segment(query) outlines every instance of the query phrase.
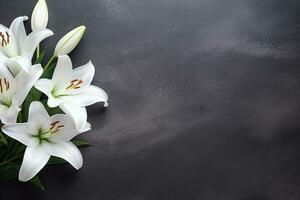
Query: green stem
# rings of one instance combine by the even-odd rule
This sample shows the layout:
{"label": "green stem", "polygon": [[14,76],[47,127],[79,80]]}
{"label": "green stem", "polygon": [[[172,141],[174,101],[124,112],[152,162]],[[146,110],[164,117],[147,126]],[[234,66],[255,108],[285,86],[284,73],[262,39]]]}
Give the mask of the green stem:
{"label": "green stem", "polygon": [[44,69],[44,71],[49,67],[53,60],[54,60],[55,56],[53,55],[45,66]]}
{"label": "green stem", "polygon": [[40,45],[37,46],[36,55],[36,59],[38,59],[40,55]]}

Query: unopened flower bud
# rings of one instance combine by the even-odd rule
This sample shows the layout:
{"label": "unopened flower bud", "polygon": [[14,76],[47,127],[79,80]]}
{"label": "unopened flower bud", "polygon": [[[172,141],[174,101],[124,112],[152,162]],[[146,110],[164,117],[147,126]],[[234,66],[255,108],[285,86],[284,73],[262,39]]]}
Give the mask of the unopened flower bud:
{"label": "unopened flower bud", "polygon": [[86,28],[85,26],[79,26],[68,33],[60,39],[55,48],[54,55],[55,57],[59,55],[66,55],[70,53],[78,44],[80,41],[82,37],[85,32]]}

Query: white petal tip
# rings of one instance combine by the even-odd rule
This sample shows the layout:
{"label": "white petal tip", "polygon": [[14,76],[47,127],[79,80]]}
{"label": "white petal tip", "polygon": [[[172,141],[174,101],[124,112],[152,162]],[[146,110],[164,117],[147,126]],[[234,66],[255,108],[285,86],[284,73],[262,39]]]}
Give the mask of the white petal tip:
{"label": "white petal tip", "polygon": [[77,170],[80,170],[81,166],[82,168],[82,163],[80,166],[75,166],[73,167]]}
{"label": "white petal tip", "polygon": [[91,130],[91,124],[88,122],[86,122],[86,124],[83,128],[78,131],[81,133],[86,132],[90,130]]}
{"label": "white petal tip", "polygon": [[80,160],[79,160],[75,163],[71,163],[73,164],[69,163],[77,170],[81,170],[79,169],[82,168],[83,164],[83,160],[81,156]]}
{"label": "white petal tip", "polygon": [[48,100],[51,98],[48,97],[47,105],[51,108],[54,108],[60,105],[60,103],[57,103],[55,100],[55,98],[52,98],[52,100]]}
{"label": "white petal tip", "polygon": [[54,34],[54,32],[53,31],[49,29],[45,29],[48,33],[49,36],[53,36]]}
{"label": "white petal tip", "polygon": [[86,30],[86,26],[85,25],[81,25],[80,27],[79,25],[79,28],[85,31]]}
{"label": "white petal tip", "polygon": [[30,177],[21,176],[20,173],[18,178],[20,182],[26,182],[30,180],[32,178]]}
{"label": "white petal tip", "polygon": [[108,107],[108,102],[104,102],[104,107]]}

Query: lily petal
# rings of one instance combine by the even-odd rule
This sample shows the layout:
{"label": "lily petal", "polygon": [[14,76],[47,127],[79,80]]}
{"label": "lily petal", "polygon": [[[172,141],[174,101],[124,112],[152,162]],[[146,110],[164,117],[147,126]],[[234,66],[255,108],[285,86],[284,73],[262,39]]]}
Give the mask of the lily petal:
{"label": "lily petal", "polygon": [[1,24],[0,25],[0,32],[4,32],[9,30],[7,27]]}
{"label": "lily petal", "polygon": [[30,123],[34,123],[41,120],[46,120],[48,117],[50,122],[50,117],[42,103],[38,101],[34,101],[30,104],[29,111],[28,122]]}
{"label": "lily petal", "polygon": [[35,87],[37,89],[44,93],[44,94],[48,96],[48,99],[47,103],[49,107],[56,107],[61,104],[61,102],[64,100],[58,97],[58,98],[53,97],[52,93],[51,92],[53,89],[53,85],[51,80],[49,79],[41,79],[36,82]]}
{"label": "lily petal", "polygon": [[9,57],[13,57],[18,55],[18,50],[17,41],[14,34],[13,34],[11,30],[1,24],[0,25],[0,32],[4,33],[6,32],[9,36],[9,43],[5,46],[0,48],[0,50],[5,56]]}
{"label": "lily petal", "polygon": [[54,71],[53,73],[52,80],[55,85],[55,87],[62,88],[60,87],[65,87],[69,82],[71,77],[72,69],[72,63],[70,57],[66,55],[64,55],[58,57],[58,61]]}
{"label": "lily petal", "polygon": [[20,16],[22,17],[18,17],[11,23],[10,28],[11,31],[14,35],[16,40],[17,40],[18,51],[20,54],[21,50],[22,45],[23,46],[26,36],[27,36],[26,33],[23,21],[29,20],[27,16]]}
{"label": "lily petal", "polygon": [[26,38],[22,47],[21,53],[27,52],[29,55],[30,59],[32,59],[34,52],[40,42],[44,40],[46,38],[53,35],[53,33],[52,31],[48,29],[44,29],[44,30],[35,31],[30,33]]}
{"label": "lily petal", "polygon": [[75,90],[71,90],[66,93],[70,94],[76,94],[81,93],[81,91],[85,90],[86,87],[90,85],[93,79],[95,72],[95,68],[91,61],[88,62],[88,63],[80,67],[74,69],[72,73],[72,80],[77,79],[79,79],[83,81],[79,88]]}
{"label": "lily petal", "polygon": [[32,144],[33,140],[34,140],[32,136],[31,138],[31,135],[27,133],[28,128],[28,124],[26,123],[14,123],[16,124],[5,125],[2,127],[2,131],[7,135],[12,138],[18,141],[27,146],[33,145]]}
{"label": "lily petal", "polygon": [[5,110],[4,108],[5,107],[1,105],[0,118],[1,122],[5,124],[9,124],[16,123],[18,114],[21,109],[18,106],[15,102],[11,102],[13,103],[8,107],[7,106]]}
{"label": "lily petal", "polygon": [[58,121],[65,126],[59,130],[55,135],[48,139],[55,142],[60,141],[68,141],[72,139],[81,133],[88,131],[90,128],[90,124],[86,122],[86,126],[84,130],[82,131],[78,131],[76,128],[74,121],[68,116],[64,114],[56,114],[51,117],[51,121],[53,122]]}
{"label": "lily petal", "polygon": [[15,81],[11,73],[8,69],[7,67],[2,64],[0,64],[0,77],[5,78],[10,82],[10,85],[13,85],[11,84],[15,85]]}
{"label": "lily petal", "polygon": [[42,144],[41,146],[29,147],[27,147],[25,152],[22,164],[20,169],[19,176],[19,180],[24,182],[29,180],[35,176],[47,163],[50,157],[50,154],[45,151],[45,149]]}
{"label": "lily petal", "polygon": [[54,136],[53,136],[49,139],[56,141],[68,141],[80,133],[80,132],[77,131],[76,128],[74,121],[68,116],[64,114],[56,114],[51,117],[51,122],[58,122],[64,126],[58,130]]}
{"label": "lily petal", "polygon": [[49,154],[63,159],[70,163],[73,167],[77,169],[77,170],[82,167],[83,161],[82,155],[78,149],[73,143],[69,142],[61,142],[57,143],[49,143],[45,144],[45,148]]}
{"label": "lily petal", "polygon": [[79,131],[85,128],[87,121],[87,113],[86,108],[82,106],[77,106],[72,104],[64,103],[63,103],[59,105],[59,106],[62,110],[74,120],[77,130],[79,130]]}
{"label": "lily petal", "polygon": [[82,91],[82,93],[70,96],[66,96],[62,98],[64,99],[72,104],[80,106],[88,106],[98,102],[104,102],[104,106],[107,107],[108,105],[107,100],[108,102],[108,96],[104,90],[96,86],[92,85],[90,85]]}
{"label": "lily petal", "polygon": [[18,56],[10,58],[7,59],[6,62],[7,65],[13,75],[15,76],[21,71],[25,71],[27,73],[29,72],[31,65],[31,60],[26,53],[22,56]]}
{"label": "lily petal", "polygon": [[29,108],[28,121],[30,127],[31,133],[35,133],[39,130],[36,129],[41,129],[41,127],[43,131],[45,131],[49,128],[51,121],[50,117],[42,103],[38,101],[35,101],[31,103]]}
{"label": "lily petal", "polygon": [[7,61],[7,56],[5,56],[0,50],[0,62],[1,64],[5,64],[6,59]]}
{"label": "lily petal", "polygon": [[50,79],[48,79],[42,78],[44,79],[40,79],[35,83],[34,87],[46,95],[49,96],[51,92],[51,89],[52,83]]}
{"label": "lily petal", "polygon": [[17,75],[15,79],[16,83],[19,87],[19,89],[16,93],[16,99],[18,104],[21,105],[25,99],[30,90],[36,82],[41,75],[43,71],[43,70],[40,64],[38,64],[32,66],[29,73],[22,71]]}
{"label": "lily petal", "polygon": [[80,130],[80,133],[83,133],[88,131],[91,130],[91,124],[88,122],[87,122],[84,128]]}
{"label": "lily petal", "polygon": [[55,98],[51,95],[49,96],[48,97],[47,105],[52,108],[59,106],[63,101],[63,99],[59,98]]}

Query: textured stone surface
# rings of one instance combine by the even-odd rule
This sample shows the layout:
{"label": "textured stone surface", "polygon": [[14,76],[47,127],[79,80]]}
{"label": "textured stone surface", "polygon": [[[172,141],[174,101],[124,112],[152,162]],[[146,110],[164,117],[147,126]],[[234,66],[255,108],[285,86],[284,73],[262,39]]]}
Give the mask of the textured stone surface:
{"label": "textured stone surface", "polygon": [[[265,200],[300,200],[300,18],[300,0],[113,0],[48,0],[50,22],[49,26],[56,34],[45,44],[52,49],[60,37],[75,26],[83,24],[87,26],[87,32],[79,48],[71,55],[75,66],[82,65],[91,59],[96,67],[94,84],[106,89],[110,98],[110,107],[106,110],[101,109],[101,105],[89,106],[89,119],[94,129],[81,137],[92,141],[93,146],[82,150],[84,157],[84,166],[78,173],[68,165],[48,167],[42,171],[41,177],[48,191],[40,192],[29,184],[21,184],[14,180],[4,184],[0,182],[0,199],[43,199],[128,200]],[[35,0],[0,0],[1,23],[9,25],[14,17],[26,14],[30,16]]]}

